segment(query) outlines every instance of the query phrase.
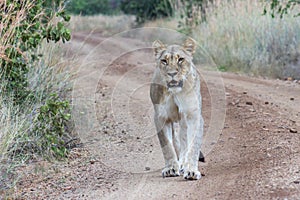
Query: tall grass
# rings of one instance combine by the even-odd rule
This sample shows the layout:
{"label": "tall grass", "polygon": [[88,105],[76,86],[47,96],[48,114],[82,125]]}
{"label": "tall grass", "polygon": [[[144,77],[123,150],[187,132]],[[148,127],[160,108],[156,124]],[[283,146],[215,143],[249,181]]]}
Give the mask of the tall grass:
{"label": "tall grass", "polygon": [[69,28],[74,32],[99,32],[104,36],[111,36],[112,34],[116,34],[131,29],[134,25],[135,27],[135,18],[134,16],[124,15],[108,16],[104,15],[98,15],[94,16],[72,16],[70,21]]}
{"label": "tall grass", "polygon": [[[20,40],[20,34],[26,32],[26,30],[22,32],[20,27],[28,24],[28,29],[35,27],[37,22],[31,22],[28,17],[30,11],[34,6],[36,2],[27,0],[19,2],[13,3],[6,1],[0,1],[0,74],[0,183],[0,194],[2,194],[2,189],[10,188],[15,181],[14,177],[10,176],[15,166],[25,163],[29,158],[34,159],[38,157],[51,159],[65,156],[66,151],[65,142],[69,141],[73,136],[71,135],[72,131],[68,129],[69,115],[68,92],[72,86],[72,74],[69,67],[71,64],[64,55],[64,51],[59,43],[46,43],[41,44],[38,42],[30,48],[26,49],[23,38]],[[27,93],[21,98],[17,98],[16,93],[23,89]],[[15,87],[7,88],[8,83],[16,83]],[[17,79],[16,74],[21,71],[22,79]],[[11,52],[17,52],[22,56],[14,56]],[[8,65],[11,67],[11,71],[6,70]],[[39,28],[37,35],[42,32]],[[27,81],[25,85],[21,80]],[[24,84],[18,88],[18,84]],[[41,16],[34,16],[35,19]],[[33,59],[33,55],[38,59]]]}
{"label": "tall grass", "polygon": [[[200,48],[199,52],[194,58],[196,62],[206,65],[213,65],[224,71],[230,71],[246,73],[252,75],[276,78],[292,77],[300,80],[300,17],[293,17],[298,13],[298,9],[286,15],[281,19],[280,16],[273,18],[269,15],[263,15],[264,8],[269,6],[261,1],[257,0],[237,0],[231,1],[215,0],[213,4],[209,4],[206,10],[206,22],[199,23],[199,25],[192,28],[192,37],[196,39]],[[158,20],[146,23],[144,27],[153,26],[180,30],[177,26],[179,21],[183,21],[180,17],[180,13],[183,13],[182,7],[178,7],[175,17],[172,19]],[[199,19],[189,19],[201,22],[201,15],[198,15]]]}
{"label": "tall grass", "polygon": [[269,76],[269,77],[280,78],[288,76],[296,78],[300,78],[300,24],[300,18],[293,17],[293,14],[286,15],[281,20],[279,17],[273,18],[268,15],[262,15],[265,4],[253,0],[241,1],[238,0],[233,3],[223,2],[217,5],[208,12],[207,23],[202,23],[194,29],[193,34],[203,49],[200,60],[207,61],[207,58],[212,59],[216,66],[223,70],[240,71],[256,75]]}
{"label": "tall grass", "polygon": [[37,153],[35,147],[35,142],[39,142],[39,138],[30,137],[28,134],[34,126],[34,121],[39,113],[40,108],[53,93],[58,94],[60,99],[67,99],[68,91],[70,91],[72,86],[72,73],[70,70],[68,61],[63,59],[57,52],[63,51],[57,45],[44,43],[37,53],[45,56],[38,61],[32,64],[28,76],[29,87],[33,94],[34,98],[25,99],[22,105],[14,104],[10,97],[5,95],[0,95],[0,154],[2,158],[8,158],[13,159],[17,156],[24,156],[25,159],[18,157],[18,160],[27,160],[26,157],[33,157],[39,154],[47,154],[50,153],[46,151]]}
{"label": "tall grass", "polygon": [[[43,132],[35,128],[44,126],[47,129],[51,129],[54,124],[44,124],[44,121],[37,120],[41,112],[41,107],[47,104],[53,93],[58,94],[58,99],[61,101],[67,100],[72,86],[72,75],[69,61],[64,59],[62,55],[63,48],[53,44],[48,44],[44,43],[37,53],[45,55],[37,62],[33,63],[28,74],[29,87],[33,93],[34,98],[25,99],[22,105],[15,104],[11,97],[1,94],[0,97],[0,194],[2,189],[8,189],[14,186],[19,176],[15,171],[15,167],[24,164],[30,159],[37,159],[42,158],[52,159],[57,156],[53,151],[53,144],[48,142],[48,136]],[[64,141],[70,141],[74,136],[71,130],[67,130],[60,136],[58,132],[53,138]],[[57,119],[49,119],[50,121]]]}

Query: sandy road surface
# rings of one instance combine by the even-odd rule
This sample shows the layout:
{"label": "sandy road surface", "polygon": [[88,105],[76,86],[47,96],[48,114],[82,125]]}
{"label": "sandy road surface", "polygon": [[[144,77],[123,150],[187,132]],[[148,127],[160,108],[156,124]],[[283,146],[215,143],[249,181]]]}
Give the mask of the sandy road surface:
{"label": "sandy road surface", "polygon": [[[77,130],[89,153],[76,153],[80,155],[65,166],[58,165],[59,170],[50,174],[48,179],[35,178],[42,181],[24,181],[26,188],[19,187],[19,196],[24,198],[73,199],[300,199],[300,84],[273,80],[266,80],[204,70],[199,65],[199,71],[202,78],[203,112],[205,120],[205,131],[203,150],[206,156],[206,163],[200,165],[200,171],[205,174],[200,181],[186,181],[181,177],[163,179],[160,175],[163,159],[153,122],[153,111],[149,96],[149,86],[154,68],[150,40],[136,39],[121,37],[106,39],[95,33],[87,37],[82,33],[76,33],[70,45],[70,54],[76,53],[80,68],[73,95],[74,109]],[[56,180],[61,176],[65,177],[63,183]],[[49,187],[50,182],[57,187]]]}

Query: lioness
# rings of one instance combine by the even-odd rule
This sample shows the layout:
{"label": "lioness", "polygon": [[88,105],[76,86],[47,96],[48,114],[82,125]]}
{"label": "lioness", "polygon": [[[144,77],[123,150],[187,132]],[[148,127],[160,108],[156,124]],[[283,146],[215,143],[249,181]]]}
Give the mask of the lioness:
{"label": "lioness", "polygon": [[[201,174],[198,169],[198,159],[203,159],[200,149],[203,132],[203,120],[201,112],[202,101],[200,93],[200,79],[198,74],[192,61],[196,46],[194,39],[188,38],[182,46],[176,45],[167,46],[157,40],[153,44],[154,53],[157,65],[150,89],[150,94],[155,113],[154,119],[160,143],[165,161],[165,167],[162,171],[162,177],[179,176],[181,173],[185,179],[192,180],[197,180],[201,178]],[[174,127],[174,123],[179,123],[180,131],[176,132]]]}

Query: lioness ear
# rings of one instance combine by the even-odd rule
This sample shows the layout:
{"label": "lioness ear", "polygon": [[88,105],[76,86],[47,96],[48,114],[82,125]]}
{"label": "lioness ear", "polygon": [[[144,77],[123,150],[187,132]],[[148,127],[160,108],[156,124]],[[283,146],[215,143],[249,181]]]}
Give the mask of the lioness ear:
{"label": "lioness ear", "polygon": [[154,53],[155,57],[159,57],[161,55],[159,55],[162,51],[166,49],[165,45],[160,41],[159,40],[155,40],[152,45],[153,49],[154,49]]}
{"label": "lioness ear", "polygon": [[194,54],[194,53],[196,49],[196,41],[191,38],[187,38],[184,43],[183,46],[184,50],[191,53],[191,55]]}

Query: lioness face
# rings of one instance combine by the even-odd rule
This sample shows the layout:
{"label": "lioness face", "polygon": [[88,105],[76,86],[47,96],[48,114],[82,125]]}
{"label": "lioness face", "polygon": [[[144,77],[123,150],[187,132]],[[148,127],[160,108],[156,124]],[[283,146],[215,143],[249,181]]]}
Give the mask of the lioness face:
{"label": "lioness face", "polygon": [[195,41],[189,38],[185,42],[182,46],[176,45],[165,46],[162,42],[156,41],[153,43],[154,51],[157,63],[157,67],[158,67],[162,77],[164,79],[167,89],[172,92],[177,92],[181,91],[187,77],[192,67],[192,54],[194,53],[196,44],[195,45]]}

